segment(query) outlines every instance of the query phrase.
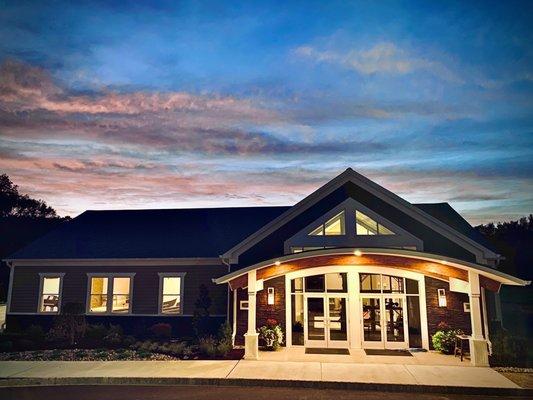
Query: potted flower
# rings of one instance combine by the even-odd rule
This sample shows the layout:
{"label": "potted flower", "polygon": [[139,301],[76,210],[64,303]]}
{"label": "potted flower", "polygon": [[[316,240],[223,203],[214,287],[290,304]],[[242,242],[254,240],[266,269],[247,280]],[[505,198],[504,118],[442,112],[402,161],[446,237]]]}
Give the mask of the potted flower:
{"label": "potted flower", "polygon": [[283,332],[281,327],[275,319],[268,319],[266,325],[262,326],[259,330],[259,337],[265,344],[265,349],[271,351],[275,351],[280,347],[283,342]]}

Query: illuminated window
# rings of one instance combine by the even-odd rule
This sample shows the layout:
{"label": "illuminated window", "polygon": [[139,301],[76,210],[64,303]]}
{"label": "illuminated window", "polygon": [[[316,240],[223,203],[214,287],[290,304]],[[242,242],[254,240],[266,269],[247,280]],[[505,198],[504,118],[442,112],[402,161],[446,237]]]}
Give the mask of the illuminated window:
{"label": "illuminated window", "polygon": [[356,235],[394,235],[394,232],[385,227],[365,214],[357,210],[356,213]]}
{"label": "illuminated window", "polygon": [[90,276],[89,308],[89,312],[94,313],[129,313],[131,304],[130,300],[131,296],[132,276],[124,276],[102,275],[100,276]]}
{"label": "illuminated window", "polygon": [[160,307],[159,309],[161,314],[181,314],[182,312],[183,279],[185,274],[181,273],[177,274],[173,273],[160,273]]}
{"label": "illuminated window", "polygon": [[320,236],[327,235],[325,236],[344,235],[345,233],[345,221],[344,210],[327,221],[311,231],[309,234],[311,236]]}
{"label": "illuminated window", "polygon": [[59,313],[60,305],[61,293],[61,289],[62,279],[64,274],[54,275],[46,275],[42,274],[41,277],[41,287],[39,301],[39,312],[44,313]]}

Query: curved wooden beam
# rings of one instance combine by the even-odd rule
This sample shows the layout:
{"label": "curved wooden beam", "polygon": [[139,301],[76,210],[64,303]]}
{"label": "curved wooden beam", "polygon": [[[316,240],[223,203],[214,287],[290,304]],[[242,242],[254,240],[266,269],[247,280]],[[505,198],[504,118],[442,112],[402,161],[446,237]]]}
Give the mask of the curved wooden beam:
{"label": "curved wooden beam", "polygon": [[[257,279],[261,279],[265,280],[296,271],[309,268],[322,267],[333,265],[340,266],[357,266],[361,265],[368,266],[379,266],[400,269],[420,273],[438,279],[448,281],[450,277],[468,281],[468,272],[464,270],[442,263],[426,261],[418,259],[389,255],[369,254],[365,254],[360,256],[350,255],[320,255],[312,257],[308,257],[281,263],[280,265],[272,265],[257,269]],[[232,289],[245,287],[247,284],[247,275],[242,275],[230,281],[230,285]]]}

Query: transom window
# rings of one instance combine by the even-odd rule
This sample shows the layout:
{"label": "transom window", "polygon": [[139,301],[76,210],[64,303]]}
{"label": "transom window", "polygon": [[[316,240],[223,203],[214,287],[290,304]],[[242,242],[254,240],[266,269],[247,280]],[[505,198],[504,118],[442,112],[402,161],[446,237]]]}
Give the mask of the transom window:
{"label": "transom window", "polygon": [[356,209],[356,235],[394,235],[394,232],[393,232],[373,219]]}
{"label": "transom window", "polygon": [[185,273],[160,273],[160,299],[159,312],[162,314],[181,314],[183,311],[182,301],[183,289],[183,282]]}
{"label": "transom window", "polygon": [[54,275],[50,274],[51,275],[41,275],[39,303],[39,312],[44,313],[59,313],[60,307],[61,293],[63,274]]}
{"label": "transom window", "polygon": [[378,274],[368,274],[362,273],[359,275],[360,279],[360,293],[395,293],[418,294],[418,282],[414,280],[408,279],[401,277]]}
{"label": "transom window", "polygon": [[89,286],[89,312],[94,313],[129,313],[131,310],[131,303],[132,279],[134,274],[128,275],[106,275],[93,275],[89,277],[90,281]]}
{"label": "transom window", "polygon": [[291,281],[291,290],[293,293],[314,292],[343,293],[347,292],[347,273],[329,273],[318,275],[308,276],[304,278],[296,278]]}
{"label": "transom window", "polygon": [[344,210],[314,229],[308,234],[311,236],[326,236],[345,235],[345,215]]}

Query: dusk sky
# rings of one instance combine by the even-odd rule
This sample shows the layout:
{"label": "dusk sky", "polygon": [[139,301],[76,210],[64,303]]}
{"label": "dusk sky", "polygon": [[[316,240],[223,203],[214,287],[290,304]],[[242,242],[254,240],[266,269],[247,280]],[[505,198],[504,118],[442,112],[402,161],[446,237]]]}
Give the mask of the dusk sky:
{"label": "dusk sky", "polygon": [[23,192],[45,200],[62,215],[76,215],[87,209],[159,208],[294,204],[350,166],[411,202],[448,202],[473,223],[514,219],[533,212],[533,2],[496,1],[492,2],[345,2],[190,2],[174,1],[127,5],[125,1],[110,2],[0,1],[0,172],[7,173]]}

